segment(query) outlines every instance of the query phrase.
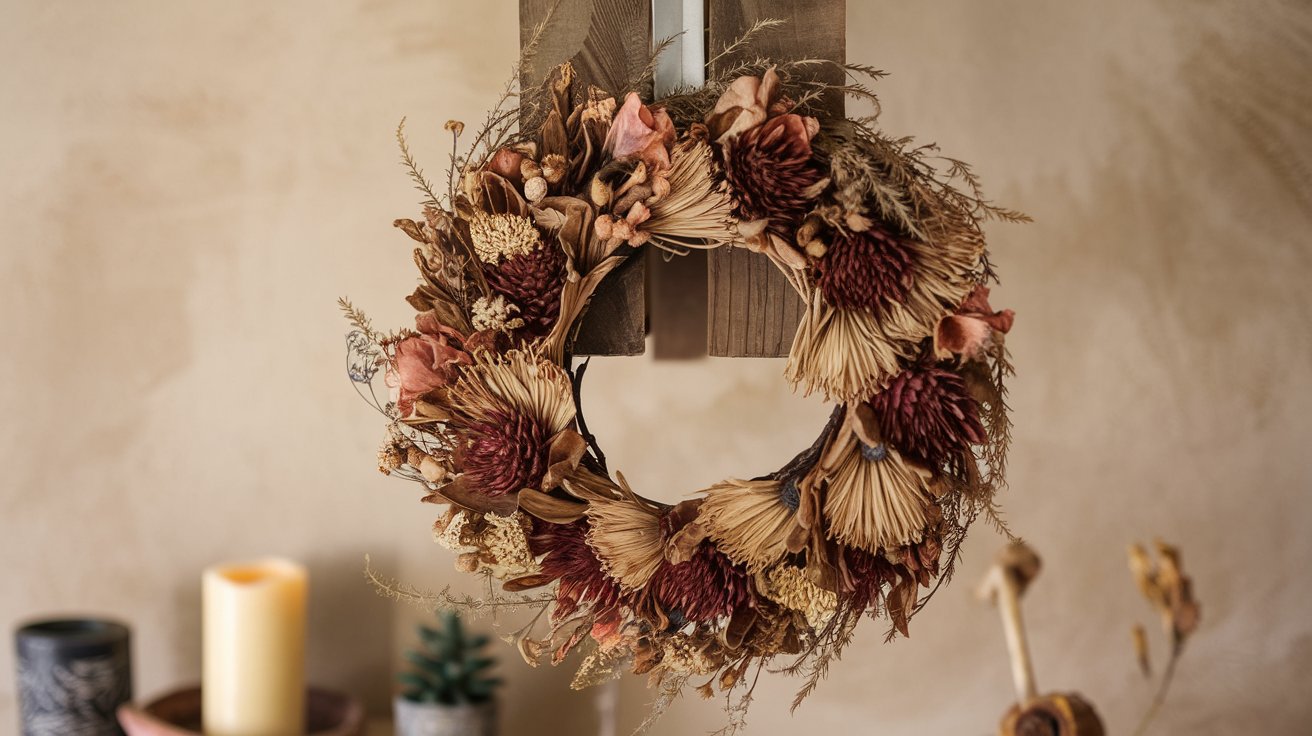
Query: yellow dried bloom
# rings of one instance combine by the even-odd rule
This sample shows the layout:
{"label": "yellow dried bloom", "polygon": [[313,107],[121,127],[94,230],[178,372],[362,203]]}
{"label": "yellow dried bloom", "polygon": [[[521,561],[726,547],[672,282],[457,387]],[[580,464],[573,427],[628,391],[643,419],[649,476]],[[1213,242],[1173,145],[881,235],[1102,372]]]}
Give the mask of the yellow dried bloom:
{"label": "yellow dried bloom", "polygon": [[762,595],[786,608],[802,613],[811,627],[815,629],[822,629],[833,615],[837,606],[837,595],[814,584],[806,575],[802,569],[791,565],[778,565],[758,576],[758,588]]}
{"label": "yellow dried bloom", "polygon": [[475,251],[480,260],[490,264],[498,264],[503,260],[532,252],[540,244],[540,235],[529,219],[511,214],[480,214],[469,221],[470,235]]}

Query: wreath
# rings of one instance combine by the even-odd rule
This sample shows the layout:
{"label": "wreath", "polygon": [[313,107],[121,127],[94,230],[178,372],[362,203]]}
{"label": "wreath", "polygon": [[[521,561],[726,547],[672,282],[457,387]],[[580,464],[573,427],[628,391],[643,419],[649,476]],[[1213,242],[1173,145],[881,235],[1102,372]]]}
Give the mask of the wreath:
{"label": "wreath", "polygon": [[[439,194],[414,161],[399,126],[402,160],[424,197],[422,218],[395,222],[412,240],[421,284],[407,299],[418,312],[414,329],[381,335],[348,301],[341,304],[355,328],[348,337],[350,379],[389,419],[379,469],[423,484],[428,502],[450,505],[434,526],[438,541],[456,551],[457,568],[499,580],[503,591],[478,599],[439,594],[437,603],[537,607],[538,615],[513,637],[526,661],[560,663],[575,650],[585,652],[573,686],[594,685],[625,669],[647,674],[669,699],[686,684],[750,699],[750,684],[763,665],[809,678],[798,699],[809,693],[863,616],[886,617],[900,634],[950,571],[967,529],[981,514],[997,520],[993,498],[1003,480],[1009,426],[1003,381],[1010,371],[1003,342],[1013,315],[989,306],[990,267],[981,222],[1025,216],[989,205],[966,164],[877,131],[873,119],[828,116],[818,103],[832,88],[802,79],[803,63],[756,62],[741,64],[703,86],[648,103],[632,91],[620,98],[578,83],[569,63],[554,69],[537,92],[504,96],[470,146],[462,148],[463,123],[446,123],[454,144],[446,191]],[[784,371],[790,384],[836,405],[814,444],[770,474],[724,481],[674,505],[642,497],[608,464],[579,407],[586,362],[575,366],[570,345],[590,298],[607,274],[645,247],[669,252],[745,247],[772,260],[807,305]],[[871,97],[858,75],[879,73],[851,66],[842,93]],[[373,386],[381,372],[389,394],[381,399]],[[418,593],[383,583],[399,596]]]}

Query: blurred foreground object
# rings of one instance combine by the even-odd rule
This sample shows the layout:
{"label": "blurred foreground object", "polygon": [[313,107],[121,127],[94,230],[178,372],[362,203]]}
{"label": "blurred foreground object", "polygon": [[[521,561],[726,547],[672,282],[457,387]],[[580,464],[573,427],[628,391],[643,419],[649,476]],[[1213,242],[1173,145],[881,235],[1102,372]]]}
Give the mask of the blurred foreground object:
{"label": "blurred foreground object", "polygon": [[484,652],[491,638],[485,635],[468,636],[456,611],[440,611],[441,626],[437,628],[422,625],[418,627],[420,646],[405,653],[406,658],[414,667],[397,676],[404,688],[394,701],[397,736],[493,736],[497,731],[495,690],[501,683],[501,679],[487,676],[497,660]]}
{"label": "blurred foreground object", "polygon": [[305,644],[308,573],[302,564],[279,557],[214,565],[204,571],[202,578],[204,731],[211,736],[245,736],[249,734],[304,734],[306,709]]}
{"label": "blurred foreground object", "polygon": [[[1153,560],[1141,545],[1134,544],[1129,547],[1129,567],[1142,594],[1159,613],[1164,631],[1170,637],[1170,652],[1168,661],[1151,704],[1135,731],[1135,735],[1145,733],[1164,701],[1185,643],[1196,630],[1200,620],[1200,607],[1193,595],[1192,580],[1183,574],[1181,556],[1178,548],[1158,540],[1154,543],[1157,559]],[[1132,631],[1135,648],[1140,668],[1145,677],[1152,678],[1152,669],[1146,630],[1137,624]]]}
{"label": "blurred foreground object", "polygon": [[1105,728],[1091,705],[1076,693],[1038,696],[1019,603],[1020,597],[1041,570],[1041,560],[1033,550],[1022,542],[1015,542],[1001,550],[993,566],[977,589],[979,599],[995,602],[1001,614],[1018,701],[1004,716],[998,729],[1001,736],[1103,736]]}
{"label": "blurred foreground object", "polygon": [[[189,687],[169,693],[139,708],[127,703],[119,709],[118,718],[128,736],[202,736],[201,717],[202,693],[200,687]],[[364,708],[358,700],[342,693],[311,687],[307,691],[304,700],[306,706],[305,723],[307,736],[363,736]]]}
{"label": "blurred foreground object", "polygon": [[86,736],[118,736],[122,733],[115,719],[115,709],[132,698],[129,627],[117,622],[93,619],[63,619],[33,622],[18,629],[15,635],[18,689],[23,736],[69,735]]}

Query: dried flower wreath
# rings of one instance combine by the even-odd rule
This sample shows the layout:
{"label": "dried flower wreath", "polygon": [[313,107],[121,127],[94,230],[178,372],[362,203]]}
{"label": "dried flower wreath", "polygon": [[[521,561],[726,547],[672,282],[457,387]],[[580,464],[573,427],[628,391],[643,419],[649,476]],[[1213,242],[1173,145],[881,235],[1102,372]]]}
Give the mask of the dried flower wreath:
{"label": "dried flower wreath", "polygon": [[[435,525],[438,541],[458,552],[457,568],[494,577],[512,594],[555,585],[546,595],[466,599],[472,607],[536,606],[539,614],[513,637],[527,661],[561,663],[576,647],[586,651],[574,687],[601,683],[628,667],[661,688],[656,713],[693,678],[701,695],[723,691],[731,713],[741,719],[760,668],[787,657],[776,669],[809,677],[796,702],[809,694],[864,615],[886,615],[899,633],[951,569],[967,527],[981,514],[997,519],[992,499],[1003,478],[1009,427],[1002,380],[1010,371],[1003,342],[1013,316],[988,305],[990,269],[980,222],[1025,217],[987,204],[966,164],[875,131],[873,120],[826,117],[815,103],[832,88],[798,79],[805,63],[758,60],[737,65],[704,85],[648,104],[631,91],[621,100],[596,88],[581,89],[569,64],[554,69],[541,89],[508,107],[511,86],[464,156],[457,155],[463,123],[446,124],[455,141],[446,193],[440,196],[413,161],[399,127],[402,159],[425,198],[423,219],[394,223],[413,239],[421,284],[407,300],[418,312],[415,329],[384,335],[345,300],[341,305],[356,328],[348,337],[350,377],[390,420],[380,470],[423,483],[427,501],[451,506]],[[645,245],[681,255],[689,250],[742,246],[772,259],[808,306],[785,369],[789,382],[837,404],[815,443],[773,473],[747,480],[727,480],[673,506],[639,496],[607,463],[578,406],[586,362],[575,368],[570,343],[590,297],[604,277]],[[384,402],[372,390],[379,371],[391,393]],[[840,91],[875,99],[855,81]],[[879,71],[847,66],[853,79]],[[414,590],[389,587],[396,596],[419,596]],[[435,602],[458,603],[445,591]]]}

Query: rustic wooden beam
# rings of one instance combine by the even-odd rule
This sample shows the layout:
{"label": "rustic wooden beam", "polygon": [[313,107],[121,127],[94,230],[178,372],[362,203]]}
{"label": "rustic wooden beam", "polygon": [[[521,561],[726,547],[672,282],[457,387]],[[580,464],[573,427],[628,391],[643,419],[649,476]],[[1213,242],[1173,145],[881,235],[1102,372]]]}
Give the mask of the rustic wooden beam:
{"label": "rustic wooden beam", "polygon": [[[593,84],[621,97],[646,63],[651,45],[651,0],[555,0],[519,0],[521,49],[530,40],[537,25],[549,20],[532,57],[521,69],[521,83],[525,89],[542,83],[549,71],[560,63],[571,60],[582,84]],[[644,257],[634,257],[610,274],[598,288],[582,321],[573,352],[577,355],[637,355],[644,352],[646,312],[645,297],[646,266]]]}
{"label": "rustic wooden beam", "polygon": [[[802,302],[767,257],[738,248],[722,248],[709,253],[709,350],[711,355],[737,357],[786,357],[804,310]],[[846,0],[709,0],[707,56],[713,57],[759,20],[771,18],[787,21],[784,25],[761,34],[744,54],[765,56],[782,60],[816,58],[845,62]],[[844,72],[835,66],[816,67],[815,78],[841,85]],[[822,103],[833,113],[843,115],[844,103],[841,93],[826,97]],[[720,69],[740,60],[741,56],[721,59],[713,65]]]}
{"label": "rustic wooden beam", "polygon": [[[694,250],[683,256],[673,256],[657,248],[648,248],[647,256],[649,329],[653,354],[657,360],[676,360],[700,358],[707,354],[708,266],[706,251]],[[705,80],[705,0],[653,0],[653,42],[673,39],[658,61],[654,77],[654,96],[659,98],[683,86],[700,86]]]}

